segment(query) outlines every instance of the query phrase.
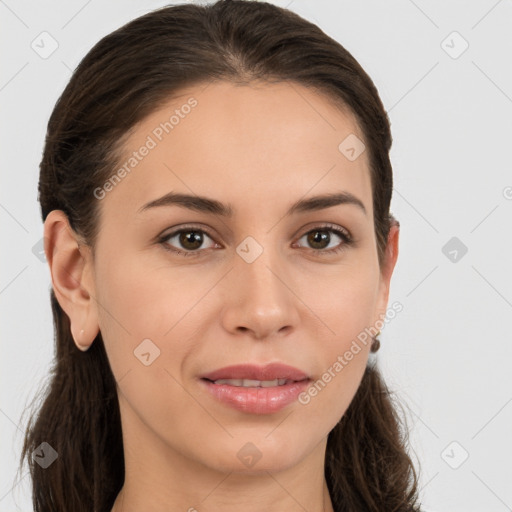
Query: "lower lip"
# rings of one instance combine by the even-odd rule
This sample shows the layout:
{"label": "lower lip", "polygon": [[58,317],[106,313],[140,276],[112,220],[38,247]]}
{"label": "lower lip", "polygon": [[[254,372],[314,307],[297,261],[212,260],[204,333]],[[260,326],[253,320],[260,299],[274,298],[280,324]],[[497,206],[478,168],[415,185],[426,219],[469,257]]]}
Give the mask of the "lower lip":
{"label": "lower lip", "polygon": [[297,396],[308,387],[310,381],[309,379],[280,386],[264,387],[242,387],[225,384],[215,384],[211,381],[204,379],[200,379],[203,384],[210,393],[218,400],[231,406],[236,409],[245,412],[257,414],[270,414],[279,411],[297,399]]}

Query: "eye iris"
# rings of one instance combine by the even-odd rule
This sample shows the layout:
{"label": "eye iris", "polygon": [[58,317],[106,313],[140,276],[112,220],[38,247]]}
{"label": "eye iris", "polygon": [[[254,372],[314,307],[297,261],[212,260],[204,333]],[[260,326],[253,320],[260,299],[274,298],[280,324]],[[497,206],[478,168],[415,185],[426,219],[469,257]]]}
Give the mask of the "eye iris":
{"label": "eye iris", "polygon": [[[327,246],[330,240],[330,236],[326,231],[322,231],[316,230],[317,231],[312,231],[308,236],[308,241],[313,247],[318,249],[325,248],[325,246],[322,246],[322,243],[327,241]],[[320,247],[315,247],[315,244],[320,244]]]}
{"label": "eye iris", "polygon": [[[180,233],[179,238],[180,243],[186,248],[192,250],[197,249],[201,246],[203,239],[202,234],[198,232],[194,231],[185,231]],[[192,247],[188,245],[189,243],[195,244],[197,245]]]}

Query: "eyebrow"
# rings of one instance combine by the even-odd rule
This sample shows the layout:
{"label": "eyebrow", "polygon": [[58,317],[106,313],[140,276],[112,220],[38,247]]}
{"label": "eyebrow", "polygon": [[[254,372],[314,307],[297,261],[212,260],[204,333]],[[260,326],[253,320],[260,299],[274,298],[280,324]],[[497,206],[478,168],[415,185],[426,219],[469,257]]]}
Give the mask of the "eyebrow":
{"label": "eyebrow", "polygon": [[[201,196],[171,192],[163,196],[147,203],[138,210],[139,214],[151,209],[166,206],[179,206],[199,212],[212,214],[228,218],[232,218],[234,210],[230,204],[226,205],[214,199]],[[367,216],[366,209],[362,201],[351,193],[346,191],[336,193],[325,194],[299,200],[290,207],[286,215],[320,210],[343,204],[355,205],[359,209]]]}

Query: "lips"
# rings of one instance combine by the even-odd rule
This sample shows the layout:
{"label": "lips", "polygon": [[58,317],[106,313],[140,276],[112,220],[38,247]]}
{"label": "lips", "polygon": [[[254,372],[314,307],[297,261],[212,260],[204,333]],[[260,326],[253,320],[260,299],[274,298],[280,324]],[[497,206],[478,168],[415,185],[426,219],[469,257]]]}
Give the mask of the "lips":
{"label": "lips", "polygon": [[264,366],[260,366],[252,364],[243,364],[224,367],[203,375],[200,377],[213,382],[219,380],[243,380],[266,381],[272,381],[282,379],[297,382],[309,379],[308,375],[302,371],[294,367],[280,363],[272,363]]}

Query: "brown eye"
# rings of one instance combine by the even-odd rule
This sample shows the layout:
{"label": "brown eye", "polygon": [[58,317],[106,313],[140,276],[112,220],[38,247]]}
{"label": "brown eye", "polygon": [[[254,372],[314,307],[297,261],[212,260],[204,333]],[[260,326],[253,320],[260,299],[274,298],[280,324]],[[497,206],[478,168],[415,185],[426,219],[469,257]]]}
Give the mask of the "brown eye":
{"label": "brown eye", "polygon": [[[166,250],[185,256],[198,256],[203,253],[202,249],[206,250],[215,246],[215,242],[211,238],[204,230],[196,228],[183,228],[167,234],[159,240]],[[202,247],[206,237],[213,241],[211,247]],[[175,238],[172,245],[170,242]]]}
{"label": "brown eye", "polygon": [[200,247],[203,242],[203,238],[202,234],[198,231],[181,231],[178,236],[179,243],[186,249],[192,250],[196,250],[200,248]]}
{"label": "brown eye", "polygon": [[306,243],[314,253],[325,254],[330,254],[335,253],[351,245],[353,241],[348,232],[341,228],[328,226],[320,226],[306,233],[298,240],[306,239]]}
{"label": "brown eye", "polygon": [[313,249],[325,249],[329,243],[331,238],[327,231],[322,230],[315,230],[310,232],[306,235],[308,243],[310,244]]}

